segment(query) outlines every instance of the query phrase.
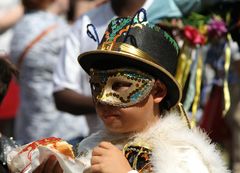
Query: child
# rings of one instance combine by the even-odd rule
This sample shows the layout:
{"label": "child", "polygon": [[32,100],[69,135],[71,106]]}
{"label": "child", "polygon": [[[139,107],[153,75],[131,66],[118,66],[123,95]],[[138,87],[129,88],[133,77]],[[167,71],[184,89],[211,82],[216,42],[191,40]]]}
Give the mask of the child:
{"label": "child", "polygon": [[[136,172],[173,173],[224,173],[228,172],[224,165],[219,154],[206,136],[197,129],[189,129],[185,120],[181,119],[181,114],[174,108],[180,103],[182,92],[180,87],[174,78],[174,74],[177,66],[178,47],[175,41],[165,32],[156,26],[151,26],[144,21],[140,21],[136,18],[118,18],[112,20],[97,50],[84,53],[79,56],[79,62],[83,68],[90,76],[90,82],[97,113],[102,120],[105,126],[105,130],[100,131],[92,135],[81,142],[78,147],[78,154],[76,159],[82,168],[76,172],[93,173],[132,173]],[[49,172],[60,172],[59,166],[54,166],[52,156],[47,162],[39,167],[35,172],[44,172],[45,169]]]}
{"label": "child", "polygon": [[119,173],[134,172],[185,173],[189,172],[200,173],[221,173],[228,172],[224,166],[219,154],[214,145],[212,145],[206,135],[196,128],[190,130],[185,122],[180,118],[181,114],[174,108],[178,105],[182,95],[181,89],[174,77],[177,63],[179,49],[175,41],[165,32],[156,26],[151,26],[145,21],[140,21],[136,18],[117,18],[111,22],[97,50],[84,53],[80,55],[78,59],[80,64],[87,73],[90,74],[90,82],[97,113],[104,123],[106,129],[95,134],[86,139],[79,144],[78,158],[83,163],[84,167],[83,172]]}

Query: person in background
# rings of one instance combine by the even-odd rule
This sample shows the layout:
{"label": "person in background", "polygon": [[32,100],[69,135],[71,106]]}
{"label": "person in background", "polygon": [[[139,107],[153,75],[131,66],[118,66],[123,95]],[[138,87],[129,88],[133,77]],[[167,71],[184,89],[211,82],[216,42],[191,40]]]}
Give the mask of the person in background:
{"label": "person in background", "polygon": [[17,0],[10,0],[6,1],[1,1],[0,4],[0,50],[5,52],[8,53],[9,53],[10,41],[12,37],[12,28],[16,23],[22,17],[23,13],[23,7],[19,1]]}
{"label": "person in background", "polygon": [[[1,97],[0,112],[0,132],[4,135],[9,137],[13,137],[14,135],[14,122],[17,110],[18,110],[19,102],[19,90],[16,77],[13,76],[13,78],[9,77],[11,71],[10,70],[16,68],[11,64],[9,59],[9,55],[5,52],[0,52],[1,64],[1,80],[2,82],[1,87],[1,91],[4,95],[4,99],[2,95]],[[11,79],[8,81],[9,78]]]}
{"label": "person in background", "polygon": [[5,6],[3,10],[3,8],[1,8],[0,15],[0,33],[2,33],[6,31],[13,26],[14,26],[15,23],[22,17],[23,13],[23,7],[20,3],[18,4],[17,4],[10,8],[11,7],[7,8]]}
{"label": "person in background", "polygon": [[66,113],[61,112],[56,109],[52,95],[53,91],[53,84],[52,80],[53,76],[53,70],[56,64],[59,59],[59,55],[64,43],[66,37],[69,32],[69,27],[62,17],[67,12],[69,5],[69,0],[43,0],[39,1],[31,0],[22,0],[25,12],[24,15],[14,28],[14,35],[11,44],[10,58],[17,66],[20,73],[19,77],[20,91],[20,107],[16,118],[15,129],[15,135],[16,139],[21,145],[35,140],[51,136],[57,136],[67,140],[72,139],[87,133],[87,131],[78,130],[82,125],[82,117],[75,117]]}
{"label": "person in background", "polygon": [[232,144],[231,148],[232,150],[231,155],[231,159],[232,173],[236,173],[240,172],[240,111],[240,86],[239,88],[240,82],[240,49],[239,51],[240,45],[240,13],[238,9],[240,8],[240,2],[238,1],[235,1],[227,3],[222,5],[228,5],[231,16],[230,25],[229,30],[233,38],[233,41],[237,42],[237,46],[232,43],[232,46],[230,45],[232,49],[232,57],[231,64],[230,68],[232,69],[231,80],[230,82],[229,80],[229,87],[231,102],[231,106],[228,115],[226,115],[226,118],[232,134]]}
{"label": "person in background", "polygon": [[16,67],[12,64],[6,56],[1,55],[0,58],[0,104],[1,104],[4,98],[8,88],[10,82],[12,78],[12,75],[18,76],[18,71]]}
{"label": "person in background", "polygon": [[96,8],[104,3],[108,1],[109,0],[70,0],[70,7],[67,14],[67,18],[70,23],[74,23],[77,19],[85,13],[95,8]]}
{"label": "person in background", "polygon": [[[13,26],[17,23],[15,22],[19,21],[23,14],[23,7],[19,1],[17,0],[9,0],[5,1],[3,0],[1,1],[0,2],[0,56],[7,57],[9,56],[10,47],[10,43],[12,38],[13,32]],[[7,91],[6,95],[7,95],[0,106],[0,130],[4,135],[9,136],[9,137],[14,135],[13,132],[14,121],[19,104],[18,100],[20,99],[13,99],[13,97],[15,98],[15,91],[18,91],[16,87],[15,82],[11,81],[10,84],[9,91]]]}
{"label": "person in background", "polygon": [[[13,74],[16,78],[18,75],[18,71],[16,68],[9,60],[6,56],[1,55],[0,58],[0,107],[6,94],[8,87],[13,76]],[[13,142],[8,138],[0,132],[0,172],[3,173],[7,173],[6,160],[6,150],[10,150],[12,146]],[[8,145],[9,147],[7,148],[4,146]]]}

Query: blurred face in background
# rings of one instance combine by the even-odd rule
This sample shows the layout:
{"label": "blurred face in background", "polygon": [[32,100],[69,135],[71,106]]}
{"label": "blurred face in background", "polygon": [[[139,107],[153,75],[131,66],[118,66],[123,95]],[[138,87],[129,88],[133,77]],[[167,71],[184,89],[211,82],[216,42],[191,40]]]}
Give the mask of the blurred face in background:
{"label": "blurred face in background", "polygon": [[39,10],[46,10],[51,8],[59,14],[61,14],[66,13],[69,7],[69,1],[71,0],[22,0],[22,3],[26,11]]}
{"label": "blurred face in background", "polygon": [[78,17],[92,9],[97,7],[107,2],[109,0],[74,0],[75,2],[75,18],[79,18]]}
{"label": "blurred face in background", "polygon": [[43,10],[47,9],[50,4],[54,2],[54,0],[22,0],[22,3],[24,7],[24,9],[28,11],[29,10]]}
{"label": "blurred face in background", "polygon": [[70,4],[70,0],[55,0],[55,2],[58,7],[60,11],[60,14],[66,13],[68,11]]}

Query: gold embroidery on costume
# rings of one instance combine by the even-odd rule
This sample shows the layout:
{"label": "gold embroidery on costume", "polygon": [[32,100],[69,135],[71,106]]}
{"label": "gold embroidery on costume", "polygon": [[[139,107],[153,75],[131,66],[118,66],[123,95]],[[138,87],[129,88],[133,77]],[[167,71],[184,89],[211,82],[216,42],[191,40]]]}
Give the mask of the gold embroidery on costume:
{"label": "gold embroidery on costume", "polygon": [[123,152],[129,163],[132,168],[132,169],[136,170],[140,173],[149,173],[153,172],[152,168],[153,168],[151,163],[150,160],[152,154],[152,150],[150,148],[138,145],[128,145],[128,144],[124,147]]}

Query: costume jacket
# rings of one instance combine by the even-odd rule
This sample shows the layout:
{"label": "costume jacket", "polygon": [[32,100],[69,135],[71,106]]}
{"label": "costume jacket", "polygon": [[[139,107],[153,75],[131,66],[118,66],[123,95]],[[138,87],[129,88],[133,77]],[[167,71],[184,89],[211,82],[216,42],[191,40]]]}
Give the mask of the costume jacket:
{"label": "costume jacket", "polygon": [[[104,130],[94,134],[82,141],[78,147],[78,160],[82,164],[83,168],[82,172],[87,173],[90,166],[90,162],[92,149],[102,141],[107,141],[111,142],[121,150],[125,151],[125,156],[129,158],[129,162],[133,162],[134,158],[130,158],[132,156],[139,156],[135,158],[134,168],[137,167],[144,168],[140,172],[169,173],[225,173],[229,172],[224,165],[219,152],[216,149],[214,144],[212,144],[207,136],[197,128],[189,129],[184,121],[180,117],[177,112],[171,111],[165,115],[153,126],[149,129],[143,132],[130,135],[126,135],[112,134]],[[148,166],[141,166],[144,159]]]}

